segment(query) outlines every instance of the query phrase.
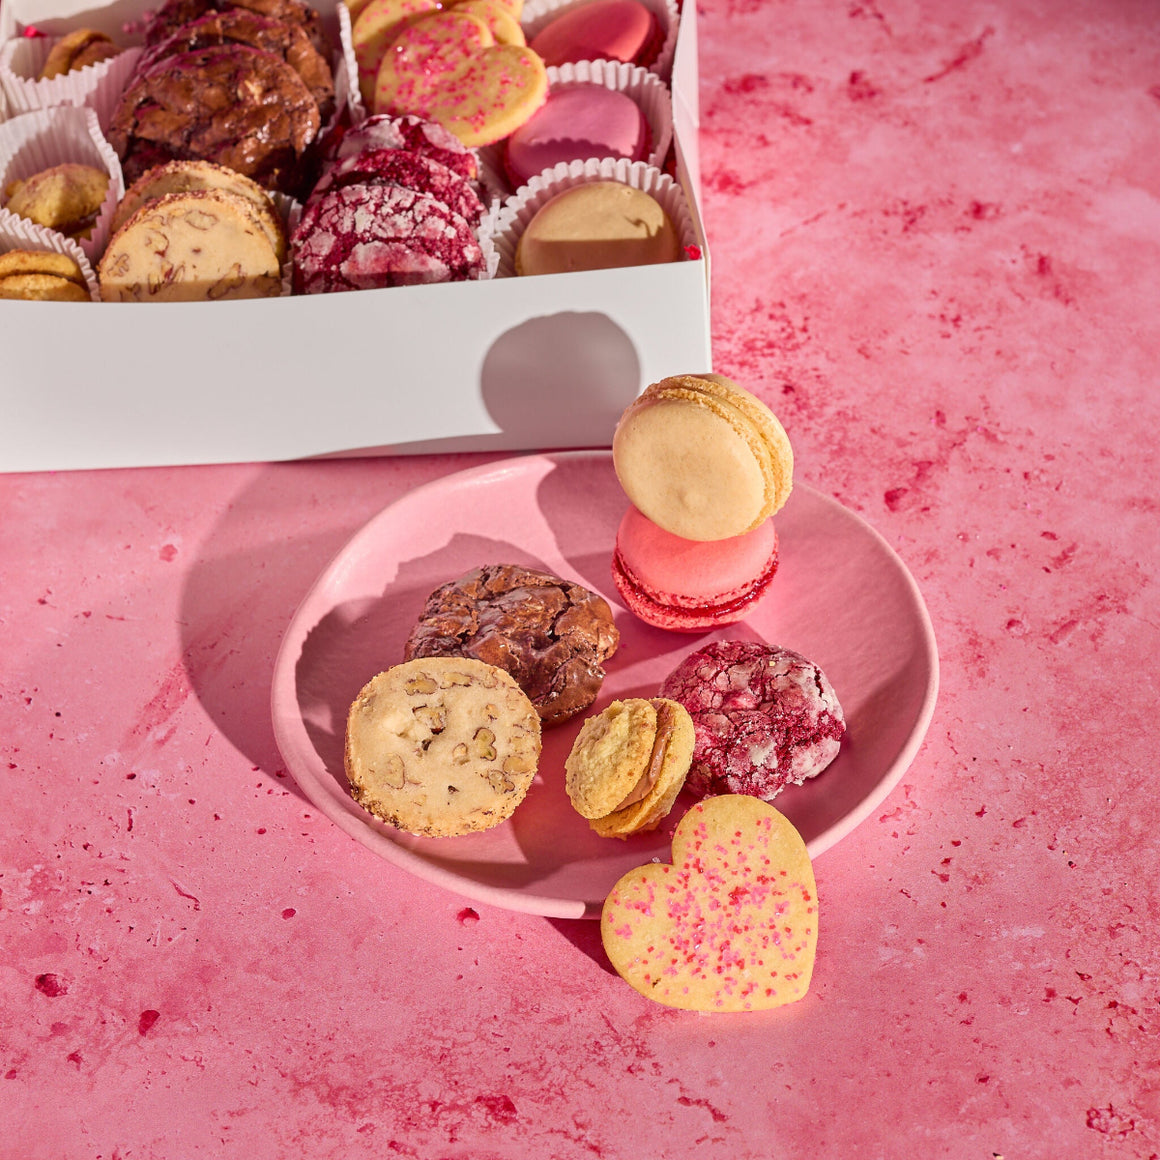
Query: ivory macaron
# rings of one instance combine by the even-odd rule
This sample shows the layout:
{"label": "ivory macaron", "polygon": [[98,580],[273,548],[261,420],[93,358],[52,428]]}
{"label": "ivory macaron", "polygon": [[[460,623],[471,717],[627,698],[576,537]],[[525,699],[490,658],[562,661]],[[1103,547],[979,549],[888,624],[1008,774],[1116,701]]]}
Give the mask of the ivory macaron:
{"label": "ivory macaron", "polygon": [[787,434],[776,416],[758,398],[722,375],[677,375],[653,384],[622,414],[613,437],[613,463],[618,478],[631,503],[652,522],[674,535],[693,541],[714,541],[742,535],[760,526],[783,506],[792,489],[793,453]]}

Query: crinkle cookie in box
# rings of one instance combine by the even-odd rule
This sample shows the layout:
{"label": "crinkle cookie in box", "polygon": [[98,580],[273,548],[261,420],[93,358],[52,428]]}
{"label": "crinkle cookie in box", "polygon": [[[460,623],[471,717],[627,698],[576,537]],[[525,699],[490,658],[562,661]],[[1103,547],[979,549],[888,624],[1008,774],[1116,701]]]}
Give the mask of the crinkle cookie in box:
{"label": "crinkle cookie in box", "polygon": [[[278,460],[319,456],[608,446],[619,413],[647,384],[671,374],[711,370],[708,254],[698,208],[696,6],[685,3],[673,43],[671,77],[673,148],[664,166],[683,187],[694,241],[677,262],[651,266],[243,301],[180,303],[0,302],[0,414],[0,470],[20,471]],[[79,26],[95,27],[132,49],[139,47],[123,30],[155,3],[131,0],[94,8],[91,0],[2,0],[0,21],[0,62],[22,59],[29,27],[57,38]],[[124,60],[115,58],[78,79],[99,121]],[[90,372],[80,380],[62,362],[46,357],[63,335],[86,354]],[[315,0],[334,44],[341,44],[334,0]],[[9,115],[22,110],[28,86],[4,86]]]}

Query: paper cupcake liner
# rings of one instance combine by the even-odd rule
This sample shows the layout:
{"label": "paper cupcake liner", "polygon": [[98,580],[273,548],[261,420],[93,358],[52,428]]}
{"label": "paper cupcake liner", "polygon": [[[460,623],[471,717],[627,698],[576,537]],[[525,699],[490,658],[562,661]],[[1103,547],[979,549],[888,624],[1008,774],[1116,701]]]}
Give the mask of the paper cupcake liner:
{"label": "paper cupcake liner", "polygon": [[63,105],[87,106],[95,110],[102,130],[107,129],[122,91],[128,82],[142,51],[139,47],[127,47],[117,57],[47,80],[36,79],[56,39],[46,37],[17,37],[0,46],[0,88],[4,89],[10,116]]}
{"label": "paper cupcake liner", "polygon": [[515,276],[515,252],[523,231],[539,209],[555,195],[575,186],[601,180],[619,181],[649,194],[659,202],[675,228],[683,248],[697,247],[696,227],[682,188],[671,176],[644,162],[604,159],[579,162],[562,163],[532,179],[505,202],[495,220],[495,248],[499,256],[496,278]]}
{"label": "paper cupcake liner", "polygon": [[39,226],[0,207],[0,253],[20,249],[61,253],[76,261],[84,277],[92,301],[100,302],[98,282],[91,262],[78,244],[58,233]]}
{"label": "paper cupcake liner", "polygon": [[[651,149],[644,162],[661,169],[670,147],[673,133],[672,102],[670,90],[656,73],[642,67],[609,60],[600,60],[550,67],[548,71],[549,93],[588,84],[599,85],[627,96],[640,106],[650,129]],[[502,141],[478,150],[481,174],[505,198],[516,190],[507,172],[504,159],[506,146]]]}
{"label": "paper cupcake liner", "polygon": [[[345,105],[350,111],[351,120],[356,124],[367,118],[368,113],[361,94],[357,62],[353,47],[351,13],[344,2],[337,0],[336,11],[338,20],[341,61],[335,69],[336,103],[340,109]],[[340,96],[339,89],[339,78],[341,72],[342,91]]]}
{"label": "paper cupcake liner", "polygon": [[[666,84],[670,82],[679,26],[679,12],[677,0],[640,0],[657,18],[663,33],[663,43],[657,57],[648,67],[649,71],[656,73]],[[521,24],[528,42],[553,20],[570,9],[581,7],[592,0],[529,0],[522,13]]]}
{"label": "paper cupcake liner", "polygon": [[0,191],[5,190],[10,182],[25,179],[46,169],[68,162],[90,165],[109,173],[109,187],[90,236],[74,243],[94,262],[104,250],[117,204],[125,192],[123,174],[118,157],[101,132],[95,110],[90,107],[75,107],[66,105],[20,114],[0,124]]}

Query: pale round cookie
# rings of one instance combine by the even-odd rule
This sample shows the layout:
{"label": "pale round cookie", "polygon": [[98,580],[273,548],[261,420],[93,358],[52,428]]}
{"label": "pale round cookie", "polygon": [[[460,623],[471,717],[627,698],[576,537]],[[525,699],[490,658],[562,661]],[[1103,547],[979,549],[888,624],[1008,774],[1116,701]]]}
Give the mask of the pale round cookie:
{"label": "pale round cookie", "polygon": [[169,194],[211,189],[218,189],[237,195],[248,202],[281,263],[286,257],[287,239],[283,223],[266,191],[251,179],[233,169],[204,160],[177,160],[150,169],[129,187],[117,207],[110,229],[110,234],[115,234],[135,212],[147,204]]}
{"label": "pale round cookie", "polygon": [[615,474],[634,506],[651,521],[676,536],[695,541],[714,541],[741,535],[757,527],[782,507],[792,488],[793,456],[789,439],[779,421],[761,401],[736,384],[720,375],[681,375],[652,384],[622,415],[612,439]]}
{"label": "pale round cookie", "polygon": [[466,657],[431,657],[404,662],[376,676],[363,688],[349,710],[345,748],[345,769],[352,797],[371,814],[408,833],[433,837],[454,836],[490,828],[507,819],[524,798],[536,772],[541,747],[540,720],[534,707],[513,679],[501,669]]}
{"label": "pale round cookie", "polygon": [[106,194],[110,179],[107,171],[83,164],[70,162],[48,168],[12,185],[9,190],[6,205],[10,212],[71,237],[86,236],[91,230]]}
{"label": "pale round cookie", "polygon": [[248,201],[218,188],[166,195],[139,208],[111,240],[97,271],[103,301],[196,301],[279,296],[281,289],[281,265],[265,230]]}
{"label": "pale round cookie", "polygon": [[521,233],[514,260],[516,274],[523,276],[561,273],[674,262],[680,257],[680,240],[673,223],[653,195],[619,181],[592,181],[574,185],[553,196],[539,208]]}

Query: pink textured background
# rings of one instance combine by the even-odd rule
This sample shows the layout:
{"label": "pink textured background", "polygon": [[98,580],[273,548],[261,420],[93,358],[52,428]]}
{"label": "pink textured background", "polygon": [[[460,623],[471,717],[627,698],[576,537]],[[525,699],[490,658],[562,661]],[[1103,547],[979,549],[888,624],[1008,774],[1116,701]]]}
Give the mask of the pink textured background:
{"label": "pink textured background", "polygon": [[1133,1158],[1160,1154],[1160,967],[1157,950],[1160,806],[1155,786],[1158,627],[1156,501],[1160,310],[1160,20],[1151,0],[710,1],[701,8],[702,139],[717,369],[745,381],[781,415],[796,446],[799,476],[867,516],[911,565],[934,615],[942,653],[942,696],[925,748],[879,815],[817,861],[823,927],[813,988],[798,1006],[753,1016],[695,1017],[648,1004],[608,971],[593,924],[537,919],[466,903],[378,861],[315,812],[281,769],[268,718],[268,682],[281,631],[318,570],[365,519],[411,486],[479,459],[455,458],[0,477],[0,1157],[6,1160],[148,1160],[179,1157],[392,1157],[438,1160],[802,1157]]}

